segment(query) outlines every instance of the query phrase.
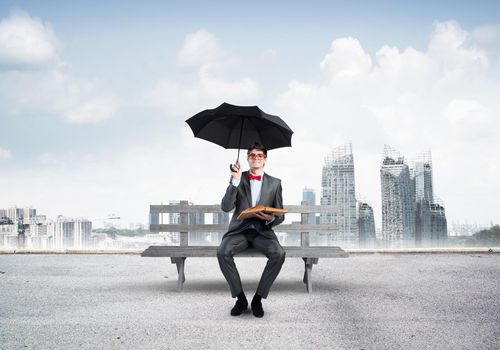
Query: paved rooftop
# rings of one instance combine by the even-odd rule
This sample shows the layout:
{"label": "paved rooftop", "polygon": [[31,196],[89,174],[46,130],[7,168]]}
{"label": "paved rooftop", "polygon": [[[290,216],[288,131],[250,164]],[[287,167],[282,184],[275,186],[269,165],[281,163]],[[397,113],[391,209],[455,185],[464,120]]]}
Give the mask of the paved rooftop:
{"label": "paved rooftop", "polygon": [[[308,295],[302,282],[303,260],[291,258],[287,260],[264,306],[266,314],[263,319],[256,319],[249,313],[234,318],[228,314],[233,303],[215,258],[187,259],[185,292],[176,292],[176,270],[168,258],[142,258],[136,255],[0,255],[0,349],[30,348],[45,349],[101,348],[236,349],[468,349],[500,349],[500,254],[490,253],[439,254],[369,254],[353,255],[346,259],[321,259],[313,269],[313,293]],[[237,262],[247,295],[252,296],[265,263],[265,259],[238,258]]]}

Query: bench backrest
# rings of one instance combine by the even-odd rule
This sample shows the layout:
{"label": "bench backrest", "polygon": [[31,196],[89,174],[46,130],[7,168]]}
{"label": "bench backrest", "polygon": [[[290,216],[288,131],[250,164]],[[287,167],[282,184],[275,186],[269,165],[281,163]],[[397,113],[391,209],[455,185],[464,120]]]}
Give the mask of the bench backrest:
{"label": "bench backrest", "polygon": [[[223,213],[219,205],[192,205],[185,201],[180,201],[179,204],[159,205],[150,205],[150,218],[154,215],[171,214],[179,214],[179,224],[165,224],[161,223],[155,224],[150,224],[150,232],[180,232],[180,246],[188,246],[188,232],[226,232],[229,224],[189,224],[188,217],[190,213],[202,214],[209,213]],[[318,213],[331,214],[336,212],[335,207],[330,205],[308,205],[305,201],[300,205],[285,205],[284,207],[289,213],[296,214],[301,214],[301,223],[283,224],[279,225],[279,231],[288,232],[301,232],[301,246],[305,247],[309,246],[309,232],[328,233],[337,231],[337,225],[333,224],[312,224],[308,223],[310,215]]]}

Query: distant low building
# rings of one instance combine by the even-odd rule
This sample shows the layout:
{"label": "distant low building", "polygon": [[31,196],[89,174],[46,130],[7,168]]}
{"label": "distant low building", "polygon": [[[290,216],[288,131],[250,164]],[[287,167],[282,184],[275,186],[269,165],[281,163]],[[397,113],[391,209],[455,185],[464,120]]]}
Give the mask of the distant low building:
{"label": "distant low building", "polygon": [[17,225],[13,223],[9,220],[2,220],[0,223],[0,247],[9,248],[17,248]]}
{"label": "distant low building", "polygon": [[[306,203],[308,205],[315,205],[316,203],[316,194],[314,189],[305,187],[307,188],[303,188],[302,197],[302,202]],[[308,224],[316,224],[316,215],[315,213],[312,213],[308,214]]]}
{"label": "distant low building", "polygon": [[92,246],[92,222],[83,218],[76,218],[76,219],[59,216],[56,221],[47,224],[47,234],[52,237],[52,244],[53,248],[87,248]]}

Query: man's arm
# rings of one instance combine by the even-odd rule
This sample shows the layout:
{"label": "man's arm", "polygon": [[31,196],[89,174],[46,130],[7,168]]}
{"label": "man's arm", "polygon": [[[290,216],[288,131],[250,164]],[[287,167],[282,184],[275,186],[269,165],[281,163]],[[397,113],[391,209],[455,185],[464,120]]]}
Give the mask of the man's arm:
{"label": "man's arm", "polygon": [[221,209],[225,212],[229,212],[233,209],[235,208],[237,196],[237,187],[235,186],[231,183],[227,188],[226,192],[221,202]]}
{"label": "man's arm", "polygon": [[[278,190],[277,188],[275,199],[273,203],[273,207],[281,209],[283,209],[283,204],[282,191],[281,180],[278,185]],[[284,221],[284,214],[283,216],[277,217],[269,224],[270,228],[280,224]]]}
{"label": "man's arm", "polygon": [[241,179],[241,167],[238,161],[232,168],[236,171],[231,171],[231,176],[230,184],[227,189],[225,194],[221,202],[221,208],[224,212],[228,212],[235,208],[237,197],[237,189]]}

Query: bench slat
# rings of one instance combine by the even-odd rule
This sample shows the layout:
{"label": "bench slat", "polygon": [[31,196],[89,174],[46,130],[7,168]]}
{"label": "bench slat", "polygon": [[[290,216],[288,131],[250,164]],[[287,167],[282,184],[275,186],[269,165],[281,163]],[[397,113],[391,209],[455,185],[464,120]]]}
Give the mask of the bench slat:
{"label": "bench slat", "polygon": [[[216,257],[217,246],[188,246],[184,247],[178,246],[150,246],[140,254],[143,257]],[[335,246],[331,246],[329,247],[284,247],[286,253],[286,257],[324,258],[348,257],[348,254],[342,248]],[[263,254],[252,248],[250,248],[236,256],[243,257],[263,257]]]}
{"label": "bench slat", "polygon": [[[198,213],[202,212],[209,213],[218,213],[222,212],[220,204],[208,205],[200,205],[178,204],[172,205],[150,205],[150,213]],[[289,213],[300,213],[304,214],[309,213],[335,213],[338,211],[336,207],[331,205],[305,205],[284,205],[284,209],[287,209]]]}
{"label": "bench slat", "polygon": [[[150,232],[227,232],[229,225],[211,224],[202,224],[198,225],[192,224],[150,224]],[[338,229],[338,225],[334,224],[281,224],[281,225],[274,227],[274,231],[281,232],[334,232]]]}

